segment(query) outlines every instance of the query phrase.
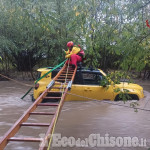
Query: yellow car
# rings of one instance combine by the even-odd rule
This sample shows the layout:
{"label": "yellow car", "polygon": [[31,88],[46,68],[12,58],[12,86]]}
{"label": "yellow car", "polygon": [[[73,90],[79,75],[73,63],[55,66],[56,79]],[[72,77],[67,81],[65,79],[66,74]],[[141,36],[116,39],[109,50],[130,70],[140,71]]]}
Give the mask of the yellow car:
{"label": "yellow car", "polygon": [[[120,82],[120,84],[114,84],[112,80],[109,85],[105,86],[101,86],[101,84],[100,84],[104,79],[106,76],[106,74],[100,69],[95,69],[97,70],[81,68],[77,70],[74,81],[72,85],[71,91],[69,91],[65,99],[65,101],[69,101],[76,100],[76,101],[81,100],[92,100],[90,99],[99,100],[119,100],[120,98],[119,93],[125,91],[125,90],[128,91],[128,94],[131,99],[138,100],[144,97],[143,90],[143,89],[140,85],[131,83],[124,82]],[[55,70],[42,79],[36,84],[35,85],[33,97],[33,100],[37,99],[41,93],[45,90],[47,86],[55,75],[57,74],[60,69],[60,68]],[[51,69],[53,68],[42,68],[37,70],[39,73],[39,77],[43,76],[46,73]],[[115,88],[116,89],[120,89],[120,90],[116,92]],[[59,94],[60,93],[62,92],[57,90]]]}

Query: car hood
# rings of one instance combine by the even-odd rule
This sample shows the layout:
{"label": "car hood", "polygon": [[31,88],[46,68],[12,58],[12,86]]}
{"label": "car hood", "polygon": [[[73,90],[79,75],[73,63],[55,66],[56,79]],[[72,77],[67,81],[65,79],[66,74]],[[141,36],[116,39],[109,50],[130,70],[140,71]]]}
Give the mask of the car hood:
{"label": "car hood", "polygon": [[143,89],[140,85],[131,83],[123,82],[119,83],[121,84],[117,84],[116,83],[115,88],[128,89],[134,89],[143,90]]}

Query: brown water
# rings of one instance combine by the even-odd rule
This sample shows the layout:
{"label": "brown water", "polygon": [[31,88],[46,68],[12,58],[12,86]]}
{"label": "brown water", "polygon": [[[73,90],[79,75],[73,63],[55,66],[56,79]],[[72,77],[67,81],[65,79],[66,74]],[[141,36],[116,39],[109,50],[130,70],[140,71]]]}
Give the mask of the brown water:
{"label": "brown water", "polygon": [[[108,133],[110,138],[111,136],[118,137],[127,137],[127,136],[147,139],[146,147],[133,147],[127,148],[123,147],[107,148],[109,147],[102,148],[94,147],[76,148],[78,147],[50,148],[53,150],[74,150],[78,149],[87,150],[127,150],[131,149],[136,150],[147,150],[150,146],[150,111],[144,111],[140,110],[137,112],[130,108],[104,103],[100,101],[90,101],[84,102],[80,101],[78,102],[72,101],[74,102],[65,102],[58,122],[56,126],[55,133],[59,133],[63,136],[69,137],[73,136],[77,139],[79,138],[83,139],[88,138],[90,134],[99,134],[105,137],[105,134]],[[8,81],[0,81],[0,139],[8,130],[32,103],[29,94],[23,101],[19,98],[30,88]],[[145,108],[150,110],[150,81],[135,81],[144,87],[145,98],[144,98],[138,102],[140,108]],[[38,143],[10,142],[6,148],[6,150],[38,150]],[[40,134],[45,133],[46,128],[32,127],[23,127],[17,136],[21,135],[39,137]],[[43,123],[49,123],[50,118],[39,116],[41,117],[34,117],[29,120],[29,122],[38,122],[39,119]],[[120,104],[128,106],[131,102],[124,104],[121,102],[112,102],[115,104]],[[32,82],[29,83],[32,84]]]}

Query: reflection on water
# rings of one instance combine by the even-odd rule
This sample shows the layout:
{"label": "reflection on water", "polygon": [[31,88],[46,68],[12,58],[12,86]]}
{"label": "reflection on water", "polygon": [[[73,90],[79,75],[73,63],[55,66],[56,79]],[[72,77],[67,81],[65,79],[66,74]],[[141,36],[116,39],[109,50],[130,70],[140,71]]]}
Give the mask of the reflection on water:
{"label": "reflection on water", "polygon": [[[141,150],[148,149],[150,146],[150,111],[143,111],[139,110],[136,114],[133,109],[125,107],[104,103],[100,101],[94,101],[80,102],[82,101],[77,102],[73,101],[74,102],[65,102],[54,133],[59,133],[63,136],[69,137],[73,136],[77,139],[79,138],[84,139],[88,137],[91,133],[99,134],[104,137],[107,132],[111,138],[111,136],[118,137],[124,137],[131,136],[129,137],[147,138],[147,147],[141,148],[143,147],[129,148],[106,148],[108,147],[103,148],[91,147],[81,148],[71,147],[73,148],[68,147],[60,148],[50,148],[53,150],[77,150],[75,149],[90,150],[123,150],[130,149]],[[27,96],[24,101],[19,98],[28,90],[28,88],[9,81],[0,81],[0,137],[4,136],[3,135],[15,122],[24,112],[28,107],[32,104],[30,96]],[[6,149],[7,150],[38,150],[38,143],[10,142]],[[150,82],[144,81],[145,82],[139,81],[135,81],[144,86],[144,90],[145,98],[144,98],[138,102],[141,105],[138,107],[142,108],[145,107],[146,109],[150,109]],[[45,133],[46,129],[45,127],[39,128],[23,127],[16,136],[23,135],[27,137],[31,136],[38,137],[40,134]],[[45,118],[42,116],[38,116],[30,119],[29,122],[36,122],[38,121],[43,123],[47,123],[52,118]],[[112,102],[116,104],[116,103],[124,105],[123,103],[121,102]],[[127,102],[126,105],[130,105],[130,102]]]}

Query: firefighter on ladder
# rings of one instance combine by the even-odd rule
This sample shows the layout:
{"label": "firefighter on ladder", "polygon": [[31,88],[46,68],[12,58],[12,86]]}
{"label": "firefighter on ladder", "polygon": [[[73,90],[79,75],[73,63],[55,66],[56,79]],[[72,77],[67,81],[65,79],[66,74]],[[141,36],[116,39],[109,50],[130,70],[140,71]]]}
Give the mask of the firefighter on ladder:
{"label": "firefighter on ladder", "polygon": [[[66,55],[65,58],[70,58],[70,66],[71,64],[73,69],[74,68],[76,67],[78,62],[82,62],[84,55],[84,51],[80,48],[79,44],[78,46],[74,46],[74,43],[71,41],[70,41],[67,43],[68,51],[65,51]],[[66,64],[68,64],[69,60],[67,60]]]}

